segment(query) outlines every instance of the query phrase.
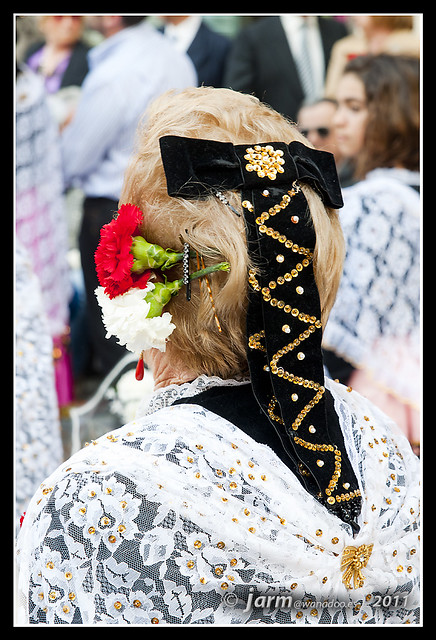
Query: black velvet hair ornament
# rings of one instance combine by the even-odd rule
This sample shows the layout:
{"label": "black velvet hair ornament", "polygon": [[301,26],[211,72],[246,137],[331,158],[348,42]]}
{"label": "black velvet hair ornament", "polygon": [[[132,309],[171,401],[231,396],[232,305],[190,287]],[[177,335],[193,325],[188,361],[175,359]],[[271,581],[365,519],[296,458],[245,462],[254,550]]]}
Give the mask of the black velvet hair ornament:
{"label": "black velvet hair ornament", "polygon": [[322,334],[320,301],[313,271],[313,254],[316,238],[308,204],[300,187],[300,182],[309,184],[319,195],[326,206],[337,209],[343,205],[333,154],[309,148],[297,141],[287,144],[282,142],[262,143],[250,146],[166,135],[159,140],[169,196],[190,199],[202,199],[228,191],[240,191],[249,252],[254,268],[248,273],[249,299],[247,318],[247,355],[253,391],[259,405],[280,437],[283,447],[299,469],[298,478],[302,485],[330,511],[357,530],[356,519],[361,509],[361,496],[357,480],[349,460],[331,395],[324,386],[324,370],[321,344]]}

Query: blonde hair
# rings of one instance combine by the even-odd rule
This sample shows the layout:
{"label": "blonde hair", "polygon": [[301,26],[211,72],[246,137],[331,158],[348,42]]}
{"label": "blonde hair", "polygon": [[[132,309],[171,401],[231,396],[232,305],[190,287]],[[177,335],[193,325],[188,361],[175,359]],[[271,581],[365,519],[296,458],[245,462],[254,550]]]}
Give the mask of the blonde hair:
{"label": "blonde hair", "polygon": [[[151,105],[138,129],[136,148],[126,173],[120,203],[133,203],[144,212],[144,231],[148,240],[177,250],[185,241],[204,258],[206,265],[222,261],[230,262],[230,273],[214,273],[210,279],[216,313],[221,327],[219,332],[208,292],[204,283],[193,282],[191,301],[187,301],[183,292],[174,297],[165,308],[172,314],[176,329],[171,336],[168,350],[172,357],[198,375],[216,375],[226,379],[245,373],[247,369],[246,350],[247,273],[250,266],[243,217],[239,218],[213,195],[204,200],[189,200],[168,197],[166,180],[160,155],[159,140],[163,135],[174,135],[251,145],[259,142],[290,141],[297,140],[311,146],[291,123],[256,98],[226,89],[201,87],[163,94]],[[302,185],[311,213],[317,236],[314,258],[314,272],[320,295],[323,326],[326,321],[335,298],[341,274],[344,250],[342,234],[336,211],[325,208],[317,194],[306,185]],[[235,208],[242,211],[239,193],[227,192],[226,196]],[[176,267],[167,273],[170,280],[181,277],[180,268]]]}
{"label": "blonde hair", "polygon": [[401,15],[375,15],[370,17],[372,26],[379,28],[395,31],[396,30],[413,30],[413,16]]}

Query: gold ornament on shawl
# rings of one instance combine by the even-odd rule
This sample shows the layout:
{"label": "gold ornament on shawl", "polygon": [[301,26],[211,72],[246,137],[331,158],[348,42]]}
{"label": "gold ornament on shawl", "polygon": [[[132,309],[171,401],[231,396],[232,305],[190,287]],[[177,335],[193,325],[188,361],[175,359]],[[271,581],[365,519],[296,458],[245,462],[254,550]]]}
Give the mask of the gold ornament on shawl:
{"label": "gold ornament on shawl", "polygon": [[[341,571],[344,572],[342,581],[348,589],[362,587],[364,583],[364,578],[361,569],[367,566],[367,564],[372,552],[373,544],[367,545],[363,544],[358,547],[352,546],[345,547],[342,555],[341,564]],[[353,588],[350,582],[353,581]]]}

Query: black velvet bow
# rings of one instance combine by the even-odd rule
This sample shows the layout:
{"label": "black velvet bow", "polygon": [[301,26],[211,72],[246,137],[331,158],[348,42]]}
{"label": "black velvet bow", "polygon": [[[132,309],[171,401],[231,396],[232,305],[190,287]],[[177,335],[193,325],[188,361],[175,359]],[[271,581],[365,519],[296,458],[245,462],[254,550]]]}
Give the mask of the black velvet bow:
{"label": "black velvet bow", "polygon": [[[192,200],[207,197],[213,191],[222,191],[265,187],[265,178],[259,178],[255,171],[249,172],[243,170],[247,163],[245,156],[250,145],[235,145],[231,143],[175,136],[165,136],[160,139],[161,155],[166,176],[168,195]],[[288,144],[282,142],[258,143],[263,147],[268,145],[283,152],[283,173],[278,173],[274,181],[274,186],[287,185],[291,184],[296,180],[309,183],[320,195],[325,205],[336,209],[344,206],[333,154],[309,148],[296,140]]]}

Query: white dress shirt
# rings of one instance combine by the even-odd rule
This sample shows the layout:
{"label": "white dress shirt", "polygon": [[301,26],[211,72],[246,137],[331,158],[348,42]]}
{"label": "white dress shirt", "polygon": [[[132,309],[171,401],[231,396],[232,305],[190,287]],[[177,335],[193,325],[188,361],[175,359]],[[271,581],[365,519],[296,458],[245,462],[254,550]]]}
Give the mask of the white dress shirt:
{"label": "white dress shirt", "polygon": [[309,48],[313,73],[314,94],[318,97],[323,96],[325,77],[325,63],[322,42],[317,19],[315,16],[301,16],[289,14],[280,16],[282,25],[292,54],[297,64],[298,62],[301,50],[302,34],[302,27],[306,21],[308,29]]}
{"label": "white dress shirt", "polygon": [[167,23],[164,28],[164,33],[174,44],[178,51],[186,53],[195,37],[201,24],[202,18],[201,16],[194,15],[188,17],[178,24]]}
{"label": "white dress shirt", "polygon": [[132,152],[138,122],[152,100],[169,89],[181,89],[198,84],[195,69],[187,55],[178,53],[165,37],[144,21],[136,26],[126,28],[105,40],[89,52],[90,71],[82,86],[82,95],[74,120],[64,131],[62,137],[63,162],[65,186],[78,186],[88,197],[105,197],[118,200],[122,189],[123,176]]}

